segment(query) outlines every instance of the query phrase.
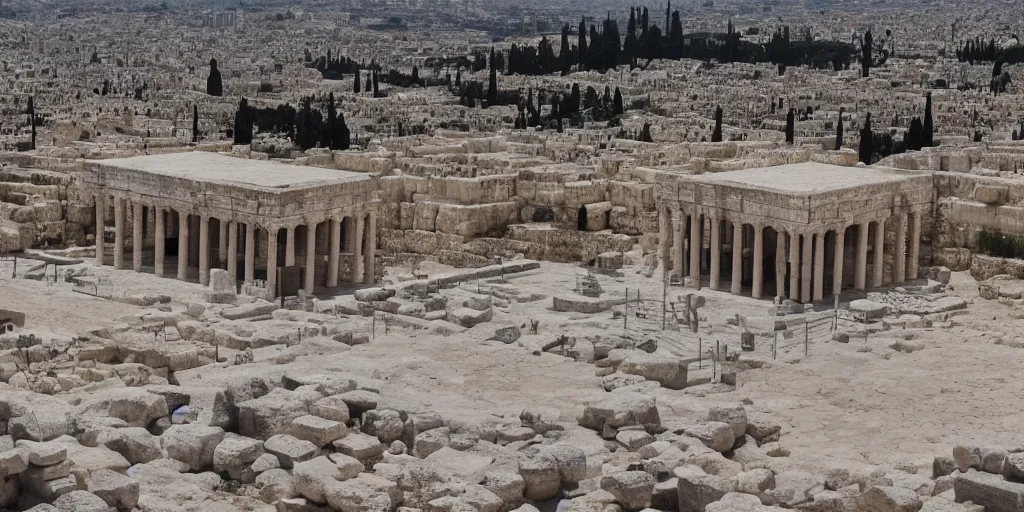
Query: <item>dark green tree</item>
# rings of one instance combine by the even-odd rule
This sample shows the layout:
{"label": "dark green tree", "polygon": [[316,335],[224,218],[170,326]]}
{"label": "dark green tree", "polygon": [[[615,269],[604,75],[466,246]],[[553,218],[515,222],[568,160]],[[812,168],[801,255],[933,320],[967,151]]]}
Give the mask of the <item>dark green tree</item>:
{"label": "dark green tree", "polygon": [[568,24],[564,24],[562,28],[561,37],[561,42],[559,58],[561,62],[563,74],[567,74],[570,70],[573,64],[572,59],[572,54],[569,42],[569,36],[570,28]]}
{"label": "dark green tree", "polygon": [[495,106],[498,102],[497,79],[497,71],[495,67],[495,52],[493,46],[491,49],[491,65],[489,75],[489,81],[487,95],[487,106]]}
{"label": "dark green tree", "polygon": [[586,62],[589,57],[586,36],[587,32],[586,30],[585,19],[581,19],[578,29],[578,43],[577,47],[578,57],[578,69],[582,71],[585,67]]}
{"label": "dark green tree", "polygon": [[922,128],[923,132],[922,139],[922,145],[925,147],[934,147],[934,128],[932,110],[932,95],[929,91],[926,96],[926,104],[923,124]]}
{"label": "dark green tree", "polygon": [[353,92],[358,95],[361,91],[361,80],[360,71],[356,68],[354,78],[354,88]]}
{"label": "dark green tree", "polygon": [[614,107],[613,111],[615,115],[620,115],[624,113],[623,105],[623,101],[622,94],[617,86],[614,93],[614,98],[613,103]]}
{"label": "dark green tree", "polygon": [[872,163],[873,151],[873,133],[871,127],[871,114],[867,112],[864,125],[860,132],[859,155],[859,161],[864,163],[865,165],[869,165]]}
{"label": "dark green tree", "polygon": [[837,125],[835,151],[842,149],[843,143],[844,133],[844,129],[843,118],[844,108],[841,107],[840,110]]}
{"label": "dark green tree", "polygon": [[194,142],[199,142],[199,119],[197,105],[194,104],[193,113],[193,117],[192,140]]}
{"label": "dark green tree", "polygon": [[377,71],[374,69],[373,74],[372,80],[373,98],[377,98],[381,97],[379,92],[378,75]]}
{"label": "dark green tree", "polygon": [[795,140],[795,113],[793,108],[790,108],[787,114],[786,121],[786,144],[794,144]]}
{"label": "dark green tree", "polygon": [[412,71],[412,82],[417,85],[420,85],[420,81],[418,69],[418,66],[414,65]]}
{"label": "dark green tree", "polygon": [[642,129],[640,140],[644,142],[653,142],[653,140],[650,131],[650,124],[647,122],[645,122]]}
{"label": "dark green tree", "polygon": [[221,74],[218,68],[217,61],[215,58],[210,58],[210,69],[209,76],[207,80],[207,94],[213,96],[219,97],[223,95],[223,87]]}
{"label": "dark green tree", "polygon": [[242,97],[239,102],[238,109],[235,117],[233,131],[234,145],[247,145],[252,142],[253,122],[249,106],[246,98]]}
{"label": "dark green tree", "polygon": [[711,142],[722,142],[722,129],[723,111],[720,106],[716,106],[715,115],[715,127],[712,136]]}
{"label": "dark green tree", "polygon": [[36,126],[36,116],[34,104],[34,99],[31,95],[28,99],[27,112],[31,129],[31,136],[30,149],[35,151],[36,147],[36,141],[37,137]]}
{"label": "dark green tree", "polygon": [[870,76],[870,70],[872,63],[872,53],[873,37],[871,32],[869,29],[864,35],[861,44],[861,51],[862,55],[861,57],[862,77],[866,78]]}

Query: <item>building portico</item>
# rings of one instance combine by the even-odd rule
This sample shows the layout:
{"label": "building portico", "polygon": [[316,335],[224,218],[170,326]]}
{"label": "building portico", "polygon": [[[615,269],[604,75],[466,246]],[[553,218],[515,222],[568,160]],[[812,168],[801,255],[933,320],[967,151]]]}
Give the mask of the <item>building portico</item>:
{"label": "building portico", "polygon": [[[773,167],[690,175],[668,174],[659,185],[661,226],[661,265],[675,277],[689,276],[689,285],[701,287],[705,274],[712,289],[727,285],[732,294],[749,294],[756,299],[773,295],[804,303],[816,301],[850,287],[860,290],[889,283],[898,284],[917,278],[922,215],[929,215],[933,200],[933,185],[930,175],[880,168],[838,166],[811,162]],[[681,260],[684,252],[690,256],[685,269]]]}
{"label": "building portico", "polygon": [[[85,168],[84,187],[95,196],[97,212],[97,233],[101,233],[112,209],[115,228],[114,267],[125,268],[125,213],[131,210],[131,268],[140,273],[149,262],[158,277],[171,272],[179,279],[209,283],[210,268],[224,268],[232,279],[251,285],[260,279],[265,280],[267,293],[277,297],[279,267],[297,265],[303,268],[302,288],[311,294],[317,286],[339,286],[339,266],[348,265],[350,283],[373,283],[375,279],[376,219],[381,203],[376,179],[367,174],[246,159],[205,152],[189,152],[90,162]],[[96,264],[106,264],[103,236],[97,236]],[[168,257],[176,259],[176,269],[168,271],[165,267]],[[143,258],[148,248],[152,247],[152,258]]]}

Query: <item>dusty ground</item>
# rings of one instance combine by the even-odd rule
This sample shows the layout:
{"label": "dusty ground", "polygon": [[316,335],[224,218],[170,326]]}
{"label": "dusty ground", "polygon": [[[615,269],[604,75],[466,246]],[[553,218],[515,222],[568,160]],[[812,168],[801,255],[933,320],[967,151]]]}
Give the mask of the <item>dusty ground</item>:
{"label": "dusty ground", "polygon": [[[1020,445],[1016,430],[1024,419],[1018,376],[1024,372],[1024,350],[995,344],[996,334],[1024,331],[1024,322],[1012,308],[977,298],[976,284],[967,274],[955,274],[952,283],[959,294],[974,301],[966,315],[955,317],[952,325],[914,331],[925,348],[908,354],[887,349],[896,333],[883,333],[845,344],[815,340],[804,357],[801,343],[783,350],[768,368],[742,373],[735,393],[707,394],[661,389],[656,394],[665,424],[682,425],[701,419],[710,405],[747,399],[749,413],[773,419],[783,426],[782,445],[792,451],[791,464],[802,465],[837,459],[893,466],[906,463],[929,468],[934,455],[948,455],[955,443],[1008,446]],[[565,420],[573,420],[581,403],[603,393],[592,366],[551,354],[533,355],[523,347],[483,341],[499,326],[539,320],[538,339],[552,339],[563,333],[572,336],[638,334],[645,329],[665,340],[675,340],[676,349],[697,355],[693,334],[660,331],[660,312],[641,303],[648,319],[629,317],[624,331],[621,317],[610,312],[588,315],[550,312],[551,295],[570,291],[585,271],[570,265],[544,263],[541,269],[496,282],[479,282],[482,294],[492,285],[547,296],[534,302],[516,303],[495,315],[495,321],[449,337],[391,327],[386,335],[379,324],[372,342],[344,352],[313,352],[274,369],[273,357],[282,347],[259,349],[254,371],[348,371],[385,380],[384,395],[453,415],[514,414],[532,404],[559,407]],[[0,263],[0,307],[27,312],[29,329],[71,335],[143,309],[72,292],[70,283],[51,285],[24,279],[10,279],[10,264]],[[707,291],[701,338],[738,345],[738,331],[725,322],[738,313],[763,316],[771,303]],[[174,296],[177,306],[202,294],[199,285],[106,267],[96,271],[132,293],[162,293]],[[661,282],[628,268],[622,277],[599,277],[606,298],[640,290],[643,299],[659,300],[662,292]],[[217,380],[216,373],[232,370],[206,367],[178,376],[183,379]],[[454,300],[477,291],[476,282],[442,292]],[[596,435],[573,429],[572,439],[582,445],[601,442]],[[770,343],[760,343],[755,358],[770,359]],[[691,381],[708,380],[710,370],[691,370]],[[684,291],[673,287],[665,294],[671,299]],[[423,268],[432,274],[442,268]],[[393,277],[403,272],[392,268]]]}

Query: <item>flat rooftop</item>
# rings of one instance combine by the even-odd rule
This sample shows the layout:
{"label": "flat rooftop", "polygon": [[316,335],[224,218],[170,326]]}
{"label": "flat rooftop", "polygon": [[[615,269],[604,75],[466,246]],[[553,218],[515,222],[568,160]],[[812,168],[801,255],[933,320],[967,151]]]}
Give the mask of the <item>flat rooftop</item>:
{"label": "flat rooftop", "polygon": [[758,188],[783,193],[805,195],[902,181],[916,177],[916,175],[887,168],[857,167],[849,167],[813,162],[802,163],[686,176],[685,179],[703,183],[748,188]]}
{"label": "flat rooftop", "polygon": [[184,152],[155,155],[149,155],[98,161],[103,166],[125,169],[188,180],[263,189],[295,189],[353,182],[371,179],[367,174],[355,172],[293,165],[270,161],[239,158],[213,152]]}

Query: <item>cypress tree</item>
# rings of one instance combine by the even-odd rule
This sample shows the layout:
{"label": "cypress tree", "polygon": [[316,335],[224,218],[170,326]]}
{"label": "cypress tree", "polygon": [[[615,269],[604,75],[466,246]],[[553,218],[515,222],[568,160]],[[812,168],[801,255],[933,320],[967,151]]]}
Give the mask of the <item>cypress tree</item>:
{"label": "cypress tree", "polygon": [[355,70],[354,81],[354,93],[358,95],[361,91],[361,80],[360,71],[358,68]]}
{"label": "cypress tree", "polygon": [[376,70],[374,70],[372,80],[373,97],[376,98],[380,97],[379,93],[378,80],[378,74]]}
{"label": "cypress tree", "polygon": [[[561,44],[559,58],[561,62],[563,73],[568,73],[570,70],[573,63],[571,61],[572,57],[569,42],[569,34],[570,28],[568,24],[564,24],[562,28],[561,39]],[[511,54],[510,56],[510,62],[511,60]]]}
{"label": "cypress tree", "polygon": [[926,98],[926,104],[923,125],[922,143],[924,147],[934,147],[934,131],[932,111],[932,96],[931,92],[928,92]]}
{"label": "cypress tree", "polygon": [[715,128],[712,137],[711,142],[722,142],[722,122],[723,112],[721,106],[716,106],[715,115]]}
{"label": "cypress tree", "polygon": [[29,96],[28,102],[27,111],[31,128],[31,143],[30,147],[32,151],[36,149],[36,140],[37,136],[36,127],[36,118],[34,104],[34,100],[32,96]]}
{"label": "cypress tree", "polygon": [[835,151],[842,149],[843,143],[844,132],[843,117],[844,109],[840,107],[839,119],[838,117],[836,140]]}
{"label": "cypress tree", "polygon": [[578,69],[582,71],[585,67],[585,63],[587,62],[588,54],[585,19],[581,19],[578,30],[578,43],[577,47],[578,55]]}
{"label": "cypress tree", "polygon": [[487,96],[487,106],[496,106],[498,101],[497,92],[497,74],[495,66],[495,54],[493,46],[491,49],[491,64],[489,76],[489,82]]}
{"label": "cypress tree", "polygon": [[222,78],[215,58],[210,58],[210,71],[207,83],[207,94],[213,96],[223,96],[223,91]]}
{"label": "cypress tree", "polygon": [[420,84],[419,74],[418,70],[418,66],[414,65],[412,71],[412,80],[413,84],[418,85]]}
{"label": "cypress tree", "polygon": [[613,102],[615,115],[620,115],[624,113],[623,106],[623,99],[620,91],[617,86],[614,93],[614,98]]}
{"label": "cypress tree", "polygon": [[376,72],[372,70],[368,72],[363,90],[368,93],[372,91],[372,74]]}
{"label": "cypress tree", "polygon": [[859,155],[859,161],[865,163],[865,165],[870,165],[872,160],[873,152],[872,144],[873,142],[873,134],[871,128],[871,117],[870,113],[867,113],[864,125],[860,132]]}
{"label": "cypress tree", "polygon": [[461,68],[457,68],[457,71],[454,85],[457,88],[461,87]]}
{"label": "cypress tree", "polygon": [[198,112],[197,105],[194,104],[193,115],[192,142],[199,142],[199,133],[198,116]]}
{"label": "cypress tree", "polygon": [[570,96],[565,107],[566,113],[569,114],[575,113],[580,110],[581,100],[581,96],[580,89],[578,83],[574,83],[571,89]]}
{"label": "cypress tree", "polygon": [[242,97],[239,102],[238,109],[236,113],[233,130],[234,142],[235,145],[246,145],[251,143],[253,126],[249,106],[246,98]]}
{"label": "cypress tree", "polygon": [[870,69],[872,61],[872,51],[873,37],[871,31],[867,30],[863,38],[861,45],[862,58],[861,56],[862,74],[862,78],[868,78],[870,74]]}
{"label": "cypress tree", "polygon": [[645,122],[642,129],[641,137],[641,141],[646,142],[654,142],[650,133],[650,123]]}
{"label": "cypress tree", "polygon": [[790,108],[787,114],[786,123],[786,143],[791,145],[794,144],[795,138],[795,116],[794,109]]}

